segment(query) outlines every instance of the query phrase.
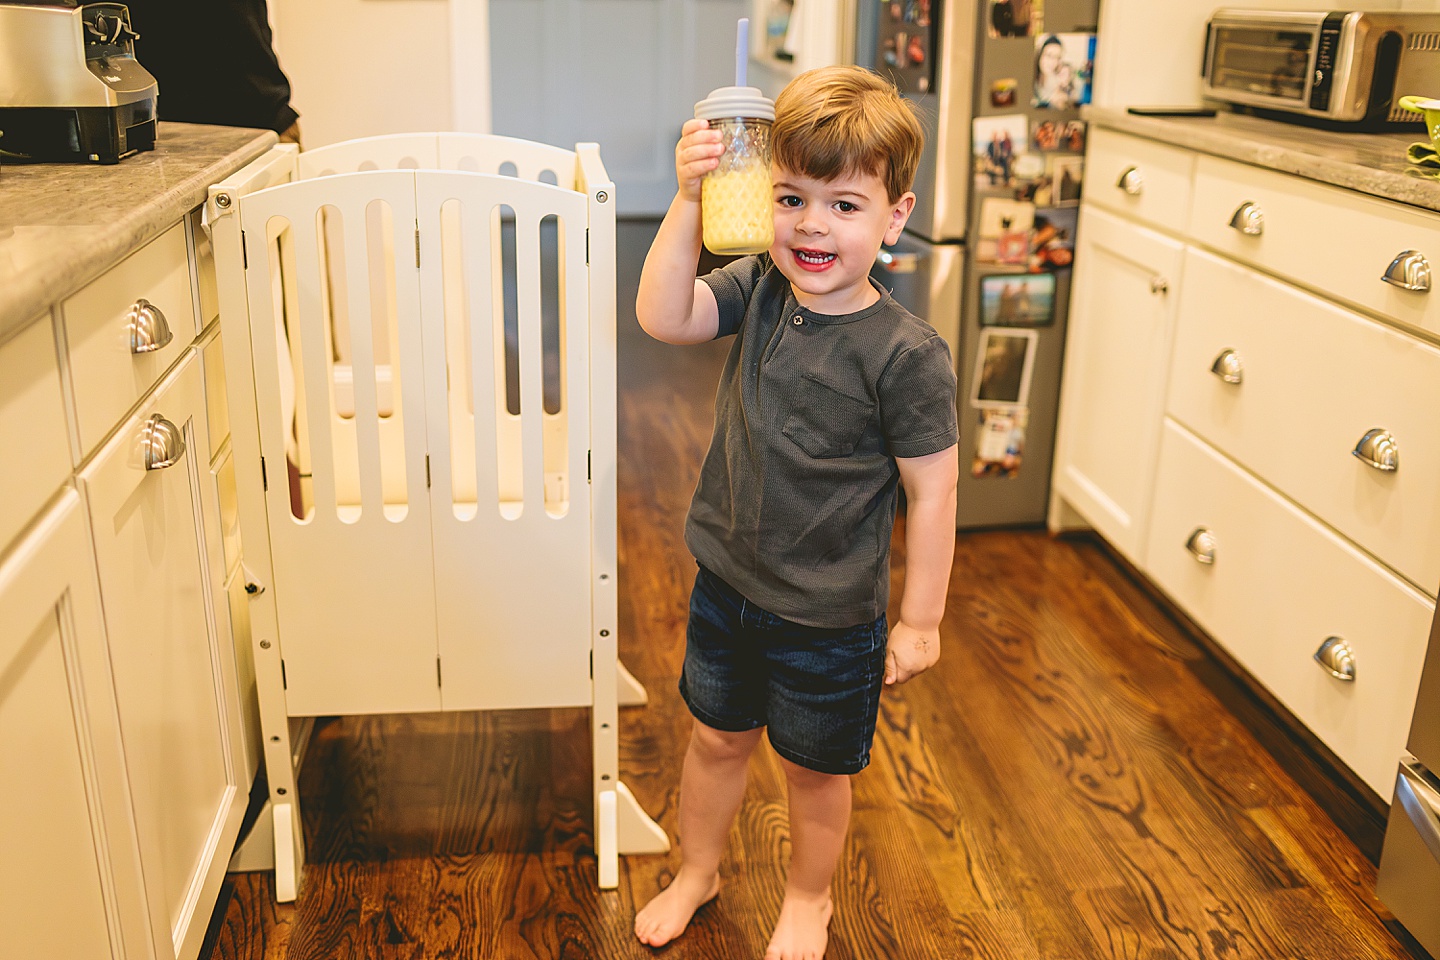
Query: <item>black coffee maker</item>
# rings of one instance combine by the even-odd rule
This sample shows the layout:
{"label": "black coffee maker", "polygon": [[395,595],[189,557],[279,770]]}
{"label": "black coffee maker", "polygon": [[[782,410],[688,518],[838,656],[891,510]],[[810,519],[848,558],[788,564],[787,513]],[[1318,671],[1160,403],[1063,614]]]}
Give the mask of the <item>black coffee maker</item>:
{"label": "black coffee maker", "polygon": [[19,2],[0,2],[0,162],[84,162],[112,164],[137,152],[154,149],[158,83],[135,59],[129,10],[120,3],[77,4],[74,0],[39,3],[23,0]]}

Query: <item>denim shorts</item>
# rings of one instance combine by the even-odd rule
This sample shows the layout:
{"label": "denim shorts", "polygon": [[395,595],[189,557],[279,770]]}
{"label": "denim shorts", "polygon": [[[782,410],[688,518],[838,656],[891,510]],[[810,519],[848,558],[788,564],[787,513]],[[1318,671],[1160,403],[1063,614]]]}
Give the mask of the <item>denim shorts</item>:
{"label": "denim shorts", "polygon": [[800,625],[758,607],[704,566],[698,571],[691,597],[685,658],[679,691],[696,720],[721,731],[739,732],[767,726],[770,741],[779,755],[805,768],[828,774],[855,774],[868,765],[883,681],[887,634],[886,618],[851,627],[830,629]]}

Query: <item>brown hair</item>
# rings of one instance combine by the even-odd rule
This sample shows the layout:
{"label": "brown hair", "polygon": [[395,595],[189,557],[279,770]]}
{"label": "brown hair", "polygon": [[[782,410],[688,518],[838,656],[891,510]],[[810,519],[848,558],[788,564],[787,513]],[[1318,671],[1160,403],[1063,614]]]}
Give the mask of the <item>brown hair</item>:
{"label": "brown hair", "polygon": [[900,96],[892,84],[871,71],[855,66],[833,66],[806,71],[786,85],[775,102],[776,115],[772,130],[772,154],[776,165],[823,182],[846,176],[869,174],[881,178],[892,203],[910,190],[922,150],[924,134],[913,104]]}

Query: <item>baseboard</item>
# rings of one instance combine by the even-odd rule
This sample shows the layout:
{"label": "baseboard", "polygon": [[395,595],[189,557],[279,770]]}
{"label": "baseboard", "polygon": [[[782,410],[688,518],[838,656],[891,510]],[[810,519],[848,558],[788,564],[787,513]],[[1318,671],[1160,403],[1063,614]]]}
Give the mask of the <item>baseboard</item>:
{"label": "baseboard", "polygon": [[[1061,534],[1065,539],[1094,545],[1110,561],[1117,578],[1112,585],[1123,582],[1160,610],[1170,627],[1180,630],[1204,655],[1186,660],[1187,667],[1249,731],[1284,771],[1309,795],[1373,865],[1378,865],[1390,806],[1367,784],[1359,778],[1317,737],[1144,574],[1099,535],[1088,531]],[[1143,606],[1136,613],[1144,616]]]}

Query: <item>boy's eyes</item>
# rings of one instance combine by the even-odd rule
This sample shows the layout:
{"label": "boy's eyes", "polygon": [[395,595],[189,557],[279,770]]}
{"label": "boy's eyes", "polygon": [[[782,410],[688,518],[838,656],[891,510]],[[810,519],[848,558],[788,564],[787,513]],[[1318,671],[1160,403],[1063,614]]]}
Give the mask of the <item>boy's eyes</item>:
{"label": "boy's eyes", "polygon": [[[803,200],[797,196],[791,195],[782,195],[775,200],[778,204],[786,207],[797,208],[803,205]],[[855,212],[859,209],[857,205],[849,201],[840,200],[835,202],[835,208],[842,213],[850,213]]]}

